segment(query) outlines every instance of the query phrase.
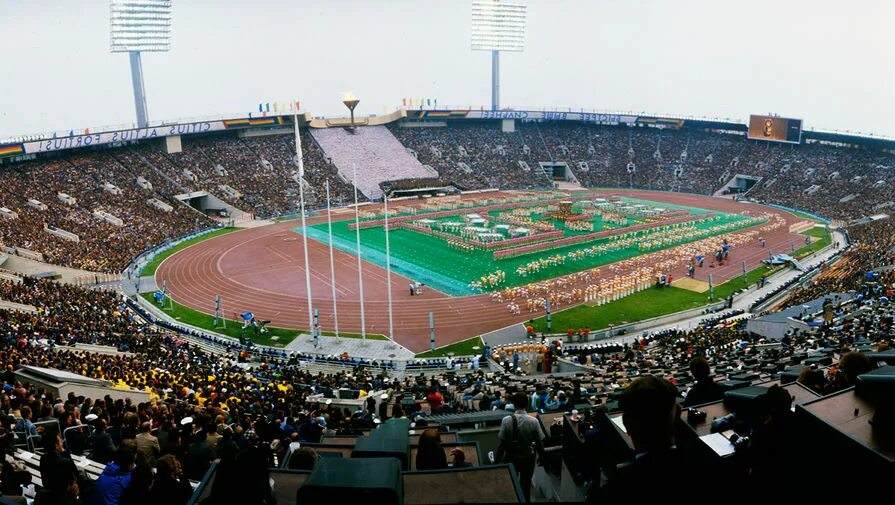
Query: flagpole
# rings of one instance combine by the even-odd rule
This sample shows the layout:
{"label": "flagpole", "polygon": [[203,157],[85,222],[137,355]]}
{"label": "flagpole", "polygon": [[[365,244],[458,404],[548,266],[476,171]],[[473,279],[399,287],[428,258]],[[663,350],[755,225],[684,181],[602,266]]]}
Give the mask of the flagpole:
{"label": "flagpole", "polygon": [[357,172],[356,162],[353,166],[353,178],[352,182],[354,187],[355,212],[356,230],[356,253],[358,265],[359,287],[360,314],[361,320],[361,331],[362,339],[366,339],[365,324],[364,300],[362,270],[362,257],[360,242],[359,212],[358,203]]}
{"label": "flagpole", "polygon": [[309,324],[309,331],[313,333],[314,329],[310,274],[308,252],[307,231],[305,212],[305,206],[303,186],[304,167],[303,164],[303,156],[298,126],[298,114],[294,115],[294,126],[296,150],[298,163],[300,194],[300,204],[304,258],[305,279],[306,285],[308,310]]}
{"label": "flagpole", "polygon": [[391,279],[390,256],[389,231],[389,221],[388,198],[387,194],[383,193],[384,200],[385,220],[385,237],[386,255],[387,277],[387,294],[388,308],[389,330],[388,338],[393,338],[393,322],[392,299]]}
{"label": "flagpole", "polygon": [[327,214],[329,238],[329,256],[331,271],[331,280],[333,304],[334,326],[335,335],[338,337],[339,333],[337,309],[336,289],[334,263],[332,230],[329,181],[327,180],[325,184],[327,205]]}

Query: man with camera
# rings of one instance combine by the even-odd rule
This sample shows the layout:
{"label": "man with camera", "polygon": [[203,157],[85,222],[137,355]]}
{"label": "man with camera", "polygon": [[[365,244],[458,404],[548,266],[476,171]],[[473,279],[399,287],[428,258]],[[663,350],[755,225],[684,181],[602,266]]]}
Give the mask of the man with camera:
{"label": "man with camera", "polygon": [[514,393],[510,398],[515,410],[514,414],[503,418],[498,435],[499,441],[496,460],[499,462],[512,463],[519,475],[519,480],[526,502],[531,502],[531,485],[536,462],[536,456],[543,454],[544,450],[543,444],[544,434],[537,419],[527,414],[528,397],[524,391]]}

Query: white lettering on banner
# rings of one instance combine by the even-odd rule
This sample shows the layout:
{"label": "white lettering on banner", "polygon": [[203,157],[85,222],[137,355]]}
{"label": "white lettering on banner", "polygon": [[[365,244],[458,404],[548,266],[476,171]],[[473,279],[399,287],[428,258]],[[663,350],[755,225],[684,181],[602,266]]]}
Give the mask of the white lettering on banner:
{"label": "white lettering on banner", "polygon": [[582,121],[603,124],[630,124],[637,122],[638,116],[577,112],[545,111],[486,111],[488,110],[477,111],[473,110],[468,113],[466,118],[473,119],[520,119],[541,120]]}
{"label": "white lettering on banner", "polygon": [[[485,119],[527,119],[532,118],[529,112],[521,111],[480,111],[480,118]],[[471,117],[476,117],[472,114],[470,114]]]}
{"label": "white lettering on banner", "polygon": [[61,137],[33,142],[24,143],[25,152],[29,154],[56,151],[95,145],[149,139],[175,135],[190,134],[224,130],[224,123],[220,121],[170,125],[151,128],[144,128],[66,137]]}

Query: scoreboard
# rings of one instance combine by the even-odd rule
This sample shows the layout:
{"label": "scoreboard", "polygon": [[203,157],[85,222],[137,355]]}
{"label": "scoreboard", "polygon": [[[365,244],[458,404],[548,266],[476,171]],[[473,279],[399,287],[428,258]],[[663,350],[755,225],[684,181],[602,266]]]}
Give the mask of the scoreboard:
{"label": "scoreboard", "polygon": [[754,115],[750,115],[749,127],[747,136],[749,139],[762,140],[790,143],[800,143],[802,130],[802,120],[772,116]]}

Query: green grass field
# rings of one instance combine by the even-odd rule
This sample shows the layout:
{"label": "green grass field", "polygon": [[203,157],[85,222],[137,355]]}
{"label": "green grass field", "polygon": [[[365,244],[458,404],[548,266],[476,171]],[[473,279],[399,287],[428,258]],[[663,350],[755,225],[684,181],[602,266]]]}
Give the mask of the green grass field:
{"label": "green grass field", "polygon": [[[164,311],[173,318],[178,321],[210,331],[236,338],[239,338],[242,332],[242,322],[230,319],[226,320],[226,328],[220,323],[215,327],[213,316],[190,308],[173,301],[166,300]],[[269,333],[257,336],[249,334],[253,343],[260,345],[283,347],[303,333],[308,333],[308,330],[298,330],[273,327],[268,326]],[[388,340],[384,335],[367,333],[367,338],[373,340]],[[139,295],[150,303],[155,304],[152,291]],[[340,337],[351,338],[361,338],[360,334],[340,332]],[[332,332],[323,332],[321,336],[334,336]],[[173,308],[168,308],[170,303]]]}
{"label": "green grass field", "polygon": [[485,344],[479,336],[438,348],[433,351],[429,351],[417,354],[416,358],[428,358],[445,357],[449,355],[456,356],[467,356],[481,354]]}
{"label": "green grass field", "polygon": [[[587,306],[583,305],[552,314],[552,332],[563,333],[568,328],[589,327],[593,330],[601,330],[608,327],[657,317],[706,305],[710,302],[707,293],[699,293],[674,287],[667,288],[653,288],[598,307]],[[714,301],[723,300],[736,291],[752,285],[765,275],[769,276],[778,269],[761,266],[748,272],[746,281],[740,276],[714,287]],[[816,227],[802,233],[819,239],[795,251],[795,257],[804,257],[831,244],[831,236],[824,228]],[[538,332],[546,332],[546,317],[536,318],[532,324]]]}
{"label": "green grass field", "polygon": [[[582,305],[552,314],[552,333],[563,333],[569,326],[576,330],[581,327],[590,327],[592,331],[653,318],[703,306],[713,301],[723,300],[736,291],[755,283],[763,275],[769,275],[773,271],[764,265],[747,273],[747,279],[745,284],[741,276],[714,287],[714,298],[710,300],[708,292],[700,293],[676,287],[654,288],[639,292],[622,299],[599,306]],[[546,317],[541,316],[532,323],[537,332],[546,332]]]}
{"label": "green grass field", "polygon": [[[802,233],[802,235],[807,235],[816,238],[810,245],[801,244],[803,246],[796,250],[794,254],[796,258],[803,258],[826,247],[832,243],[832,238],[825,228],[820,227],[816,227]],[[794,244],[797,246],[800,244]]]}
{"label": "green grass field", "polygon": [[[392,268],[395,272],[412,278],[451,295],[460,296],[477,293],[468,286],[470,282],[500,270],[506,274],[506,281],[500,288],[517,286],[541,281],[604,265],[646,253],[634,245],[625,248],[578,260],[568,260],[564,263],[524,276],[516,273],[517,267],[539,259],[559,255],[563,255],[595,245],[606,243],[608,239],[573,245],[503,260],[494,260],[492,251],[463,251],[450,247],[444,239],[404,229],[396,229],[389,233]],[[363,258],[381,266],[385,266],[385,233],[382,227],[360,230]],[[333,241],[335,247],[352,254],[356,252],[355,231],[349,229],[350,220],[333,223]],[[697,223],[696,228],[704,230],[716,225],[739,222],[745,218],[734,214],[716,213],[721,219],[708,223]],[[309,236],[323,243],[327,243],[327,225],[323,223],[309,227]],[[695,214],[707,213],[704,209],[689,209]],[[676,207],[651,202],[653,206]],[[667,246],[672,247],[683,241]]]}
{"label": "green grass field", "polygon": [[155,256],[142,270],[141,276],[153,276],[161,263],[166,259],[176,253],[186,248],[206,240],[225,234],[232,233],[240,228],[230,227],[220,229],[183,242],[174,247],[163,252]]}

